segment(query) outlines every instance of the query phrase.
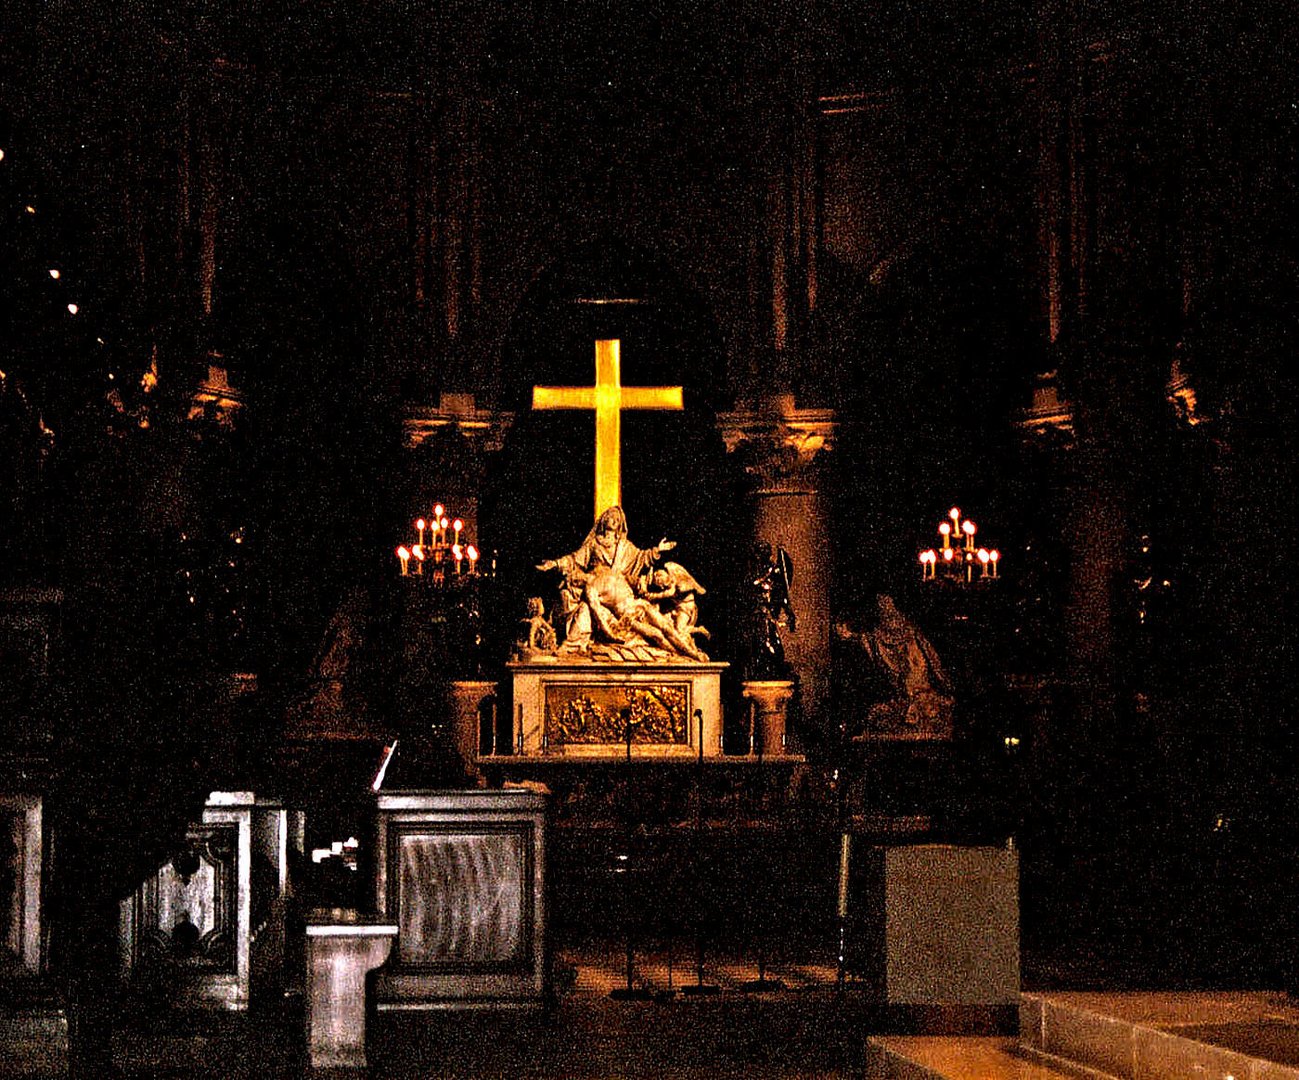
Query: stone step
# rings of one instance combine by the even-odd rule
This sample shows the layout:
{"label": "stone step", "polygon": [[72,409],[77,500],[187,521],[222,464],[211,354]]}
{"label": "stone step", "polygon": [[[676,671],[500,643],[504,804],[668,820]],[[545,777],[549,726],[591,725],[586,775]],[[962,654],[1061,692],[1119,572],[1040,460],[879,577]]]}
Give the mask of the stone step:
{"label": "stone step", "polygon": [[1211,1080],[1299,1080],[1299,1007],[1287,995],[1274,992],[1153,992],[1108,993],[1062,992],[1022,994],[1020,1020],[1022,1049],[1042,1055],[1045,1061],[1070,1063],[1119,1080],[1185,1080],[1191,1076]]}
{"label": "stone step", "polygon": [[865,1077],[869,1080],[1063,1080],[1096,1075],[1039,1059],[1030,1054],[1013,1038],[980,1036],[877,1036],[867,1040]]}

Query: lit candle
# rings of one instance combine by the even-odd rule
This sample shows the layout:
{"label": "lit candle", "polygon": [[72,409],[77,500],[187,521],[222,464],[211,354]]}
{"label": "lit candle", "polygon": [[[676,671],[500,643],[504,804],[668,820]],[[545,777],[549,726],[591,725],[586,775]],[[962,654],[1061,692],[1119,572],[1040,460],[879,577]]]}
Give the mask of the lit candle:
{"label": "lit candle", "polygon": [[966,551],[974,551],[973,538],[977,527],[973,521],[967,519],[962,525],[962,529],[965,534],[966,540]]}
{"label": "lit candle", "polygon": [[1000,556],[998,550],[994,549],[989,552],[989,556],[992,572],[991,576],[995,579],[998,575],[998,565]]}
{"label": "lit candle", "polygon": [[939,527],[939,531],[943,538],[943,548],[946,550],[950,548],[950,540],[951,526],[946,522],[942,522]]}
{"label": "lit candle", "polygon": [[441,516],[439,520],[439,524],[441,532],[441,543],[446,546],[447,540],[446,534],[449,523],[447,516]]}
{"label": "lit candle", "polygon": [[965,559],[966,581],[968,583],[972,581],[973,561],[973,556],[967,552]]}
{"label": "lit candle", "polygon": [[985,549],[980,548],[977,553],[977,557],[981,565],[981,578],[988,577],[989,552]]}
{"label": "lit candle", "polygon": [[401,575],[406,576],[409,572],[409,561],[412,553],[404,546],[399,546],[396,550],[396,554],[401,563]]}
{"label": "lit candle", "polygon": [[441,503],[437,503],[433,508],[432,517],[430,524],[434,532],[434,536],[433,543],[436,545],[439,541],[439,531],[445,524],[442,520],[445,510]]}
{"label": "lit candle", "polygon": [[418,542],[421,547],[424,543],[424,534],[426,526],[426,522],[425,519],[421,517],[415,523],[419,537]]}
{"label": "lit candle", "polygon": [[425,556],[423,545],[417,545],[412,549],[412,553],[416,560],[417,571],[417,575],[422,575],[424,571],[423,567]]}
{"label": "lit candle", "polygon": [[476,570],[476,564],[479,557],[479,553],[475,546],[471,544],[466,547],[466,554],[470,564],[470,569],[472,573]]}
{"label": "lit candle", "polygon": [[452,523],[452,528],[455,534],[455,543],[459,544],[460,534],[463,529],[463,523],[461,519],[457,518]]}
{"label": "lit candle", "polygon": [[456,562],[456,573],[458,576],[461,572],[463,553],[461,546],[458,542],[453,544],[451,550]]}

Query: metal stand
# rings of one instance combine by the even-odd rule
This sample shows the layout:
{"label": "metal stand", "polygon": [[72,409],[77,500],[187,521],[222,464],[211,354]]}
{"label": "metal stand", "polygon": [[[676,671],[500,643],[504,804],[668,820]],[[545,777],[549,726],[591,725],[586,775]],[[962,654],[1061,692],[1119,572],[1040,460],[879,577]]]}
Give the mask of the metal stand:
{"label": "metal stand", "polygon": [[655,995],[647,988],[638,988],[633,986],[634,952],[632,921],[632,858],[631,854],[632,838],[631,754],[632,730],[630,709],[623,712],[626,753],[626,766],[624,782],[624,851],[615,857],[621,865],[614,872],[623,874],[623,916],[626,953],[625,962],[625,986],[610,991],[609,998],[619,1001],[651,1001]]}
{"label": "metal stand", "polygon": [[698,757],[696,774],[695,815],[692,837],[693,845],[693,878],[696,909],[696,984],[681,987],[682,996],[708,996],[720,993],[720,986],[704,983],[704,913],[703,900],[702,845],[703,751],[703,710],[696,709],[693,714],[698,724]]}
{"label": "metal stand", "polygon": [[834,781],[836,785],[837,822],[840,839],[840,853],[837,898],[837,949],[836,994],[841,997],[846,983],[849,880],[852,838],[847,815],[847,754],[848,742],[846,721],[841,718],[840,732],[839,761],[834,773]]}
{"label": "metal stand", "polygon": [[[780,979],[768,979],[766,975],[765,938],[764,934],[759,934],[757,948],[758,978],[741,983],[740,989],[746,992],[768,992],[785,990],[787,985]],[[761,811],[765,797],[765,775],[763,771],[764,739],[762,733],[757,727],[758,721],[756,707],[751,705],[750,740],[751,749],[756,745],[757,763],[757,807]],[[771,874],[761,875],[767,882],[766,889],[770,888]]]}

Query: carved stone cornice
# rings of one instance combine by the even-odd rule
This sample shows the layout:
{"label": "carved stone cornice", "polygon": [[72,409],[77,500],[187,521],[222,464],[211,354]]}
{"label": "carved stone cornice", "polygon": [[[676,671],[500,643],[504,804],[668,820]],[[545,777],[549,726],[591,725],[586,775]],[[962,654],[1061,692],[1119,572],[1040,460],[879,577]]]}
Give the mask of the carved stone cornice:
{"label": "carved stone cornice", "polygon": [[490,409],[479,409],[476,405],[474,395],[467,393],[442,393],[438,406],[407,404],[403,421],[404,446],[409,449],[418,447],[431,437],[450,428],[469,439],[481,441],[482,451],[499,451],[514,421],[514,413]]}
{"label": "carved stone cornice", "polygon": [[733,456],[760,487],[786,488],[810,482],[812,472],[834,448],[838,427],[834,409],[797,409],[793,395],[778,395],[754,408],[719,414],[717,422],[728,456]]}
{"label": "carved stone cornice", "polygon": [[[232,385],[229,381],[223,357],[219,353],[211,352],[208,356],[207,376],[196,389],[191,399],[187,419],[196,420],[207,416],[224,428],[233,427],[239,414],[246,406],[246,398],[242,391]],[[152,373],[156,382],[156,372]]]}
{"label": "carved stone cornice", "polygon": [[1015,424],[1034,443],[1054,445],[1064,449],[1072,448],[1074,441],[1074,407],[1061,393],[1057,371],[1038,374],[1034,385],[1031,405],[1019,413]]}

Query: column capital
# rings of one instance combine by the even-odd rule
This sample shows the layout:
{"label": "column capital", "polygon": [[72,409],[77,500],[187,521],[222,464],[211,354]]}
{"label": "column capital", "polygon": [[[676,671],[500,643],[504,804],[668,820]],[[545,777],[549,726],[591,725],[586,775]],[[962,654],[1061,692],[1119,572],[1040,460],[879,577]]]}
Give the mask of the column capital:
{"label": "column capital", "polygon": [[499,451],[514,421],[514,413],[490,409],[478,408],[473,394],[443,392],[437,406],[409,404],[405,407],[403,422],[404,444],[408,450],[418,447],[432,436],[451,428],[467,438],[481,441],[481,449],[485,451]]}
{"label": "column capital", "polygon": [[747,407],[719,414],[717,424],[728,455],[736,455],[746,473],[755,478],[761,487],[785,487],[803,477],[834,449],[839,424],[834,410],[798,408],[793,394],[779,394]]}

